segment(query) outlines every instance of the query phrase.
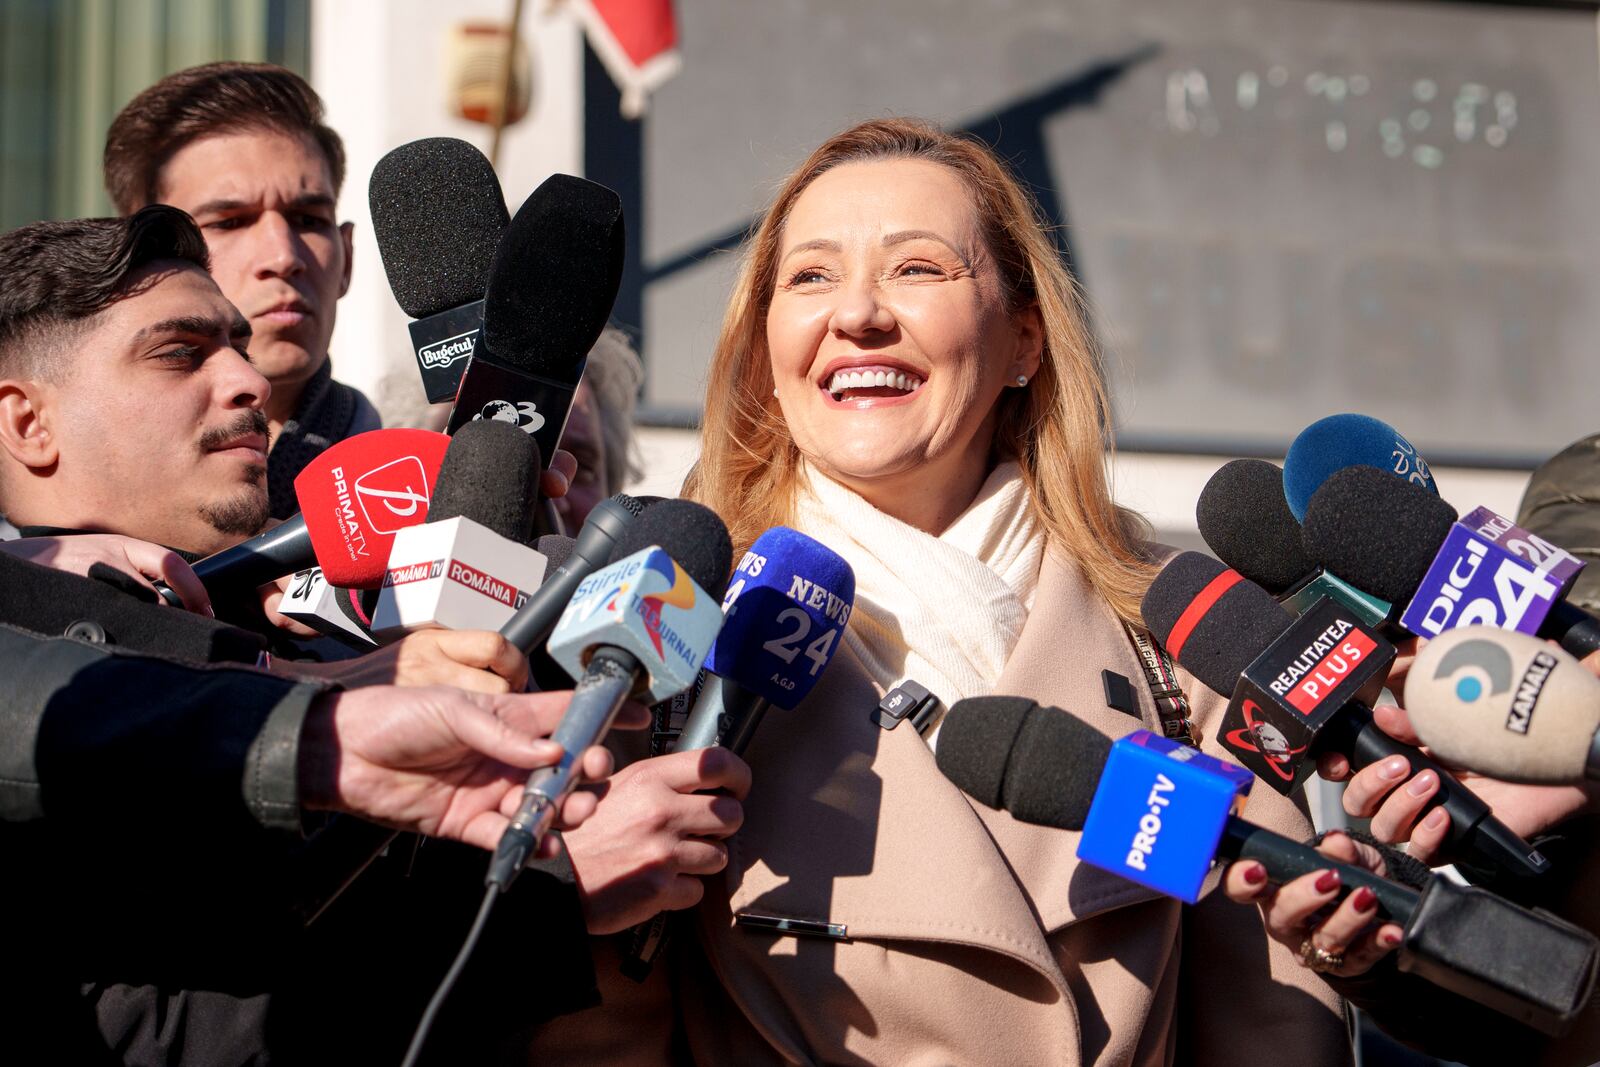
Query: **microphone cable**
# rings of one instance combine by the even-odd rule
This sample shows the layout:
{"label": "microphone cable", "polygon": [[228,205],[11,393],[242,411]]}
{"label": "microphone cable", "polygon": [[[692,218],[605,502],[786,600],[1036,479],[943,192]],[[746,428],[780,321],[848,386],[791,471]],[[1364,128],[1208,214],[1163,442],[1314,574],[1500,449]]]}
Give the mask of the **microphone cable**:
{"label": "microphone cable", "polygon": [[500,895],[500,886],[492,884],[486,887],[486,892],[476,917],[454,961],[435,991],[418,1023],[401,1067],[416,1067],[430,1031],[438,1014],[475,949],[488,920],[495,902]]}

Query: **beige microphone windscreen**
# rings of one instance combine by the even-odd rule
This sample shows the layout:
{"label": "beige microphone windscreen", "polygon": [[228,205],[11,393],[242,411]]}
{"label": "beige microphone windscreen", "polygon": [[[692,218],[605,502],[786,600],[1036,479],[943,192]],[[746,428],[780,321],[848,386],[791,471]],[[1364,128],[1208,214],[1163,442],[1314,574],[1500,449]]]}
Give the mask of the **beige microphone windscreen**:
{"label": "beige microphone windscreen", "polygon": [[1583,783],[1591,744],[1600,720],[1600,680],[1555,644],[1525,634],[1478,625],[1452,630],[1428,642],[1418,654],[1405,682],[1405,708],[1421,739],[1438,758],[1496,778],[1529,783]]}

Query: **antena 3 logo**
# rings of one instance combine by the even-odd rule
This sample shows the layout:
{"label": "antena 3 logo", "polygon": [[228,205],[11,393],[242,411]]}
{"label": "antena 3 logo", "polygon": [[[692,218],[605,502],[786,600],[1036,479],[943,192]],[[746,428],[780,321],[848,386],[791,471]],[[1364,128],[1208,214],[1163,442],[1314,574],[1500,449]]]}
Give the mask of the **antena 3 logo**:
{"label": "antena 3 logo", "polygon": [[440,341],[417,350],[417,358],[424,369],[443,369],[469,358],[473,355],[479,330],[474,329]]}
{"label": "antena 3 logo", "polygon": [[[414,525],[425,516],[429,500],[425,470],[419,458],[408,455],[380,466],[355,479],[354,489],[368,528],[376,534],[390,535],[407,526]],[[345,498],[341,493],[340,500],[341,511],[345,511]],[[335,468],[336,479],[342,474],[342,469]]]}
{"label": "antena 3 logo", "polygon": [[544,415],[538,411],[535,402],[527,401],[513,404],[509,401],[496,399],[486,403],[478,414],[474,416],[472,421],[486,420],[507,422],[530,434],[535,433],[544,426],[546,421]]}

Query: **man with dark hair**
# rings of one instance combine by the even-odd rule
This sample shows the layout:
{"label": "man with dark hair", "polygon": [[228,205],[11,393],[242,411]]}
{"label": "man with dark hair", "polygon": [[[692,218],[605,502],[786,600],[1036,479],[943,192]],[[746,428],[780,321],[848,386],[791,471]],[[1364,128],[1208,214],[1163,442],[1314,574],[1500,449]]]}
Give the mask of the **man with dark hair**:
{"label": "man with dark hair", "polygon": [[220,62],[178,71],[143,91],[118,114],[108,131],[103,162],[106,187],[118,211],[126,215],[153,203],[171,204],[192,214],[210,249],[213,276],[225,296],[242,311],[253,329],[249,353],[273,389],[264,409],[272,435],[267,479],[272,517],[286,518],[298,510],[291,483],[301,469],[330,444],[380,425],[377,412],[360,392],[332,380],[328,352],[338,302],[350,284],[353,226],[336,220],[336,203],[345,173],[344,150],[339,136],[323,122],[323,102],[305,81],[291,71],[268,64]]}
{"label": "man with dark hair", "polygon": [[36,223],[0,236],[0,508],[19,528],[33,525],[121,533],[201,555],[217,551],[260,529],[267,516],[265,405],[272,389],[244,352],[252,330],[207,274],[208,249],[191,220],[177,209],[155,206],[127,218]]}

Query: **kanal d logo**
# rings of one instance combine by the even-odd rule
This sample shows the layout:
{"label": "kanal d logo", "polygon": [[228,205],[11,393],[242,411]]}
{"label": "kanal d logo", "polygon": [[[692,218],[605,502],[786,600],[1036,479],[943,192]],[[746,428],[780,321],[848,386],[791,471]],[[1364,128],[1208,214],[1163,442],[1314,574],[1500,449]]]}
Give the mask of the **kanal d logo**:
{"label": "kanal d logo", "polygon": [[425,514],[429,500],[425,470],[416,456],[406,456],[373,469],[355,480],[354,487],[369,529],[378,534],[392,534],[405,527],[414,524]]}
{"label": "kanal d logo", "polygon": [[[1475,702],[1484,692],[1483,679],[1487,679],[1491,695],[1507,692],[1512,684],[1513,664],[1511,655],[1499,645],[1486,640],[1473,639],[1464,641],[1449,650],[1440,660],[1434,674],[1436,680],[1457,674],[1455,692],[1457,697],[1467,703]],[[1475,667],[1482,677],[1475,673],[1462,673]]]}

